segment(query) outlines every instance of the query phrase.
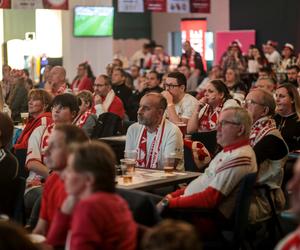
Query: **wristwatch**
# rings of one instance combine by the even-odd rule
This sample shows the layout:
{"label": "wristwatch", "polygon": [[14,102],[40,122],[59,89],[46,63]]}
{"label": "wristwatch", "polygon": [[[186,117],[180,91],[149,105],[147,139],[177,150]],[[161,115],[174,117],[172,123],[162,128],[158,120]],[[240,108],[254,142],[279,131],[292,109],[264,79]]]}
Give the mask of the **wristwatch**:
{"label": "wristwatch", "polygon": [[162,205],[164,208],[168,207],[169,203],[169,200],[166,198],[165,197],[162,201]]}

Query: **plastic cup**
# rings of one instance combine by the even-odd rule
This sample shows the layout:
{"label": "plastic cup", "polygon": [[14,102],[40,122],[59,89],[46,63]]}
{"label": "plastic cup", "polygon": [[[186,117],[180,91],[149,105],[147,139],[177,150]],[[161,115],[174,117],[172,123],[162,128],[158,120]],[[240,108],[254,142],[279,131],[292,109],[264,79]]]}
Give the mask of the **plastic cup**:
{"label": "plastic cup", "polygon": [[176,157],[175,158],[176,154],[174,153],[167,153],[169,154],[165,154],[163,158],[163,168],[165,173],[168,174],[172,174],[175,169]]}
{"label": "plastic cup", "polygon": [[124,153],[124,158],[127,159],[132,159],[136,160],[137,158],[137,150],[125,150]]}
{"label": "plastic cup", "polygon": [[179,127],[179,128],[182,133],[183,137],[184,138],[187,132],[187,124],[186,124],[182,122],[179,122],[175,124]]}
{"label": "plastic cup", "polygon": [[133,173],[135,171],[136,161],[135,159],[128,158],[126,159],[122,159],[120,160],[121,166],[122,169],[122,166],[125,166],[127,172],[129,173]]}
{"label": "plastic cup", "polygon": [[27,123],[29,115],[29,113],[21,113],[20,116],[21,114],[21,119],[22,125],[25,125]]}
{"label": "plastic cup", "polygon": [[132,175],[123,175],[122,178],[123,178],[123,182],[124,184],[128,184],[132,183],[132,177],[133,179]]}

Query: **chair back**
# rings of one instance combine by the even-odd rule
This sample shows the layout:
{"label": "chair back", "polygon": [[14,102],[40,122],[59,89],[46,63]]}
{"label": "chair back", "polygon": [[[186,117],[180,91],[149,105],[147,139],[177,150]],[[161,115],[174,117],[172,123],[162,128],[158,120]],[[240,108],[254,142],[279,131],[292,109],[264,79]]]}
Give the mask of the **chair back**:
{"label": "chair back", "polygon": [[21,177],[17,177],[14,181],[13,190],[13,194],[15,198],[13,201],[13,210],[12,219],[16,222],[21,223],[19,224],[24,224],[25,217],[24,213],[25,213],[24,201],[24,197],[26,182],[25,178],[20,176]]}
{"label": "chair back", "polygon": [[251,197],[253,192],[254,186],[256,182],[256,173],[250,173],[245,176],[241,181],[239,188],[240,188],[237,196],[234,217],[234,235],[233,244],[236,245],[240,246],[241,242],[245,239],[245,235],[248,224],[248,218],[251,201]]}
{"label": "chair back", "polygon": [[117,115],[113,113],[109,112],[107,112],[100,115],[99,116],[96,123],[91,136],[92,139],[97,139],[103,137],[107,137],[111,136],[120,135],[122,132],[122,122],[121,118]]}
{"label": "chair back", "polygon": [[153,226],[158,223],[161,219],[156,209],[155,205],[156,201],[160,200],[153,195],[153,200],[151,197],[152,194],[147,193],[142,191],[135,190],[117,189],[117,193],[125,200],[126,200],[132,213],[134,218],[137,223],[147,226]]}
{"label": "chair back", "polygon": [[212,155],[214,155],[216,151],[217,147],[216,134],[216,130],[212,131],[206,132],[197,132],[192,134],[192,138],[190,138],[194,141],[200,141],[206,148],[210,153]]}
{"label": "chair back", "polygon": [[0,197],[1,201],[0,206],[0,213],[6,214],[7,215],[13,220],[18,223],[23,224],[25,218],[24,195],[26,182],[24,177],[18,176],[13,180],[6,186],[5,187],[6,190],[2,190]]}

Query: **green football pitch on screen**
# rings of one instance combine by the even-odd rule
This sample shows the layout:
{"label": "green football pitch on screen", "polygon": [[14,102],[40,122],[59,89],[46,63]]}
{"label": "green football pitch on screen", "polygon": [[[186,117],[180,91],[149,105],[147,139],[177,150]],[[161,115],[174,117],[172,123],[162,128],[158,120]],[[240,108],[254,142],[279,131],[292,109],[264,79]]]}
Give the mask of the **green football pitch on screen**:
{"label": "green football pitch on screen", "polygon": [[82,15],[78,13],[75,13],[74,22],[74,36],[79,36],[77,37],[84,36],[112,36],[113,30],[113,12],[110,14],[106,13],[105,15],[98,15],[96,12],[95,15]]}

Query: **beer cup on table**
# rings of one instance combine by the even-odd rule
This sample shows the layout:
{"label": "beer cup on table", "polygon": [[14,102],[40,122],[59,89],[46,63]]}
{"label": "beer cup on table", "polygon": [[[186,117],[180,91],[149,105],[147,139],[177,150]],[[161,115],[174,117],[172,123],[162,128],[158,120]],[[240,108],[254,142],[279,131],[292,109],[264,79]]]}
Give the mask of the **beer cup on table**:
{"label": "beer cup on table", "polygon": [[183,137],[184,138],[187,132],[187,124],[186,124],[183,122],[177,122],[176,124],[179,128],[182,133]]}
{"label": "beer cup on table", "polygon": [[21,115],[21,122],[23,126],[25,126],[28,120],[29,114],[30,113],[23,113],[19,114]]}
{"label": "beer cup on table", "polygon": [[124,153],[124,159],[128,161],[126,161],[127,167],[127,171],[129,172],[133,172],[135,171],[137,155],[137,150],[125,150]]}
{"label": "beer cup on table", "polygon": [[122,174],[123,182],[124,184],[128,184],[132,182],[132,175],[133,169],[132,171],[133,165],[132,167],[133,163],[135,167],[135,161],[133,161],[130,159],[121,159],[120,162]]}
{"label": "beer cup on table", "polygon": [[168,174],[172,174],[175,169],[176,161],[176,154],[172,152],[173,153],[168,153],[164,154],[163,159],[163,168],[165,173]]}

